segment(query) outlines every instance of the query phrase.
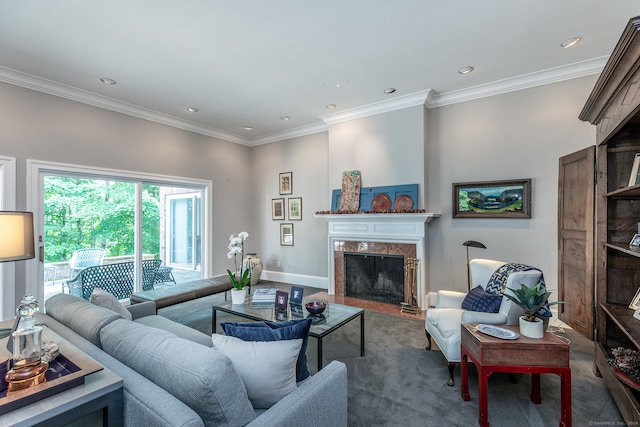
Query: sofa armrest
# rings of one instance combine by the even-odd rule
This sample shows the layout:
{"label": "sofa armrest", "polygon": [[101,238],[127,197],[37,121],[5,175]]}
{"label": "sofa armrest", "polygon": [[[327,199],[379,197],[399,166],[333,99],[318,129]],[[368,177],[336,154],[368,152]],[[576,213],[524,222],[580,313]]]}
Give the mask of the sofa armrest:
{"label": "sofa armrest", "polygon": [[491,313],[471,311],[463,311],[461,318],[461,323],[466,324],[470,323],[473,324],[477,324],[481,323],[486,324],[507,324],[507,316],[501,313]]}
{"label": "sofa armrest", "polygon": [[462,303],[466,295],[466,293],[456,291],[444,290],[439,290],[437,293],[437,301],[436,308],[461,308]]}
{"label": "sofa armrest", "polygon": [[297,427],[301,425],[302,420],[311,420],[311,424],[319,422],[323,425],[339,427],[347,426],[347,369],[344,363],[337,361],[332,362],[300,384],[296,390],[290,393],[269,409],[260,415],[246,426],[264,426]]}
{"label": "sofa armrest", "polygon": [[155,315],[156,313],[156,307],[154,301],[150,301],[146,302],[140,303],[130,305],[125,308],[131,313],[133,320],[140,318],[148,316]]}

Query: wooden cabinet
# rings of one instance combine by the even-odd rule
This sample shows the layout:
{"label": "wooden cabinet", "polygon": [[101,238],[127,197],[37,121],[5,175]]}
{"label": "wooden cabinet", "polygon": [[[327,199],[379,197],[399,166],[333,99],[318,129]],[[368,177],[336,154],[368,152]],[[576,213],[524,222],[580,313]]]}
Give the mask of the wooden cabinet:
{"label": "wooden cabinet", "polygon": [[640,392],[625,385],[616,378],[606,360],[610,349],[619,346],[640,350],[640,320],[633,319],[633,311],[628,306],[640,284],[640,250],[630,247],[629,243],[638,229],[640,218],[640,185],[629,186],[631,171],[636,153],[640,153],[640,16],[630,20],[603,71],[579,117],[597,126],[597,173],[595,246],[596,258],[596,333],[595,356],[596,366],[604,379],[625,420],[628,424],[640,422]]}

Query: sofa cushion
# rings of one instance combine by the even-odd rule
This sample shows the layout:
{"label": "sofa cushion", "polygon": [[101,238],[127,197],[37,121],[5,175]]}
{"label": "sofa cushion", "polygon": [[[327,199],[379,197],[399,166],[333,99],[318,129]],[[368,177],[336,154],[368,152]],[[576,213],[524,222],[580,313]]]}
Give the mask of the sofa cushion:
{"label": "sofa cushion", "polygon": [[94,288],[89,300],[93,304],[106,308],[115,312],[119,314],[124,318],[128,320],[132,320],[132,315],[111,293],[107,292],[102,289],[98,288]]}
{"label": "sofa cushion", "polygon": [[56,294],[49,298],[45,302],[45,311],[49,315],[95,345],[101,347],[100,336],[100,332],[103,327],[118,319],[123,319],[123,317],[115,312],[96,305],[78,297],[66,294]]}
{"label": "sofa cushion", "polygon": [[238,371],[244,383],[249,398],[255,408],[268,408],[272,406],[285,396],[296,389],[296,382],[295,367],[302,343],[302,339],[297,339],[277,341],[246,341],[233,337],[222,335],[212,334],[213,348],[223,353],[229,357]]}
{"label": "sofa cushion", "polygon": [[165,317],[158,315],[151,315],[135,319],[134,322],[173,333],[177,336],[197,343],[208,347],[212,347],[212,344],[210,336],[190,327],[173,321]]}
{"label": "sofa cushion", "polygon": [[500,295],[496,295],[486,292],[480,285],[468,291],[469,292],[462,302],[462,308],[471,311],[495,313],[498,313],[503,297]]}
{"label": "sofa cushion", "polygon": [[240,322],[242,323],[229,322],[221,323],[221,326],[226,335],[235,337],[247,341],[272,341],[296,339],[303,339],[302,346],[296,364],[296,381],[301,381],[307,378],[309,375],[307,364],[306,351],[308,340],[308,335],[312,320],[310,317],[306,319],[277,322],[264,321],[260,322]]}
{"label": "sofa cushion", "polygon": [[121,319],[113,322],[101,330],[101,341],[105,351],[172,394],[199,414],[206,426],[238,426],[247,424],[255,418],[255,414],[247,395],[242,381],[230,359],[221,353],[201,345],[178,337],[172,333]]}

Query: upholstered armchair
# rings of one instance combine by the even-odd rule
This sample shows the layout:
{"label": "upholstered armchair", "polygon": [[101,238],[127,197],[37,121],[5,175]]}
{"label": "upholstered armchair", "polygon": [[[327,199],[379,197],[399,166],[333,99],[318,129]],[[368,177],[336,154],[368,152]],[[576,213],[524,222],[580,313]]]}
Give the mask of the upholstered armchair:
{"label": "upholstered armchair", "polygon": [[[427,350],[431,350],[432,339],[434,340],[448,362],[449,373],[450,377],[446,384],[454,386],[453,373],[456,365],[460,363],[460,348],[461,324],[473,323],[518,325],[518,318],[523,314],[523,310],[506,297],[489,297],[495,305],[497,312],[472,311],[461,308],[468,293],[440,289],[437,293],[437,302],[435,306],[426,310],[425,331],[428,341]],[[480,259],[472,259],[469,264],[472,291],[479,285],[484,291],[495,272],[507,263],[501,261]],[[541,281],[542,271],[533,268],[525,271],[514,271],[506,276],[505,292],[511,292],[507,289],[519,289],[521,284],[532,287]]]}

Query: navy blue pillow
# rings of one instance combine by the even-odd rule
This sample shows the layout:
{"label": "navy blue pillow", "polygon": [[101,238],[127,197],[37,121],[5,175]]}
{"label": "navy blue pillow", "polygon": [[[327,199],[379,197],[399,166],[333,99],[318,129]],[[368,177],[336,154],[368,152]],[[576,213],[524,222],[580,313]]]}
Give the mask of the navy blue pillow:
{"label": "navy blue pillow", "polygon": [[296,365],[296,381],[299,382],[309,377],[309,372],[307,366],[306,350],[308,341],[308,334],[312,321],[311,317],[306,319],[277,322],[264,321],[260,322],[227,322],[221,323],[221,327],[227,336],[232,336],[247,341],[272,341],[296,339],[302,339],[303,341]]}
{"label": "navy blue pillow", "polygon": [[502,300],[503,296],[487,293],[480,285],[475,288],[471,289],[462,302],[462,308],[466,310],[473,311],[494,313],[498,313]]}

